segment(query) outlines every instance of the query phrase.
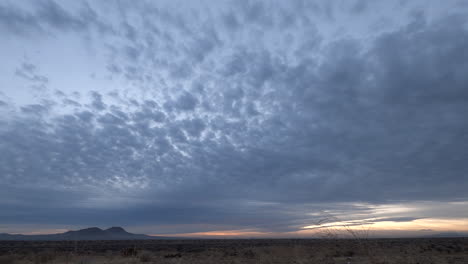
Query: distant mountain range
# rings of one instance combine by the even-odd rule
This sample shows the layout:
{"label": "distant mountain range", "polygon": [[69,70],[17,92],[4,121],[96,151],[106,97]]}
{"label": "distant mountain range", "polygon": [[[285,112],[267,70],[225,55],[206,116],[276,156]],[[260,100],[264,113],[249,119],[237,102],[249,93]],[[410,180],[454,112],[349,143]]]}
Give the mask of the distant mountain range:
{"label": "distant mountain range", "polygon": [[112,227],[104,230],[96,227],[87,228],[75,231],[68,231],[64,233],[55,234],[39,235],[28,235],[14,234],[0,233],[0,240],[130,240],[153,239],[172,239],[169,237],[162,237],[150,236],[142,234],[136,234],[130,233],[121,227]]}
{"label": "distant mountain range", "polygon": [[438,233],[426,236],[423,237],[432,238],[451,238],[464,237],[468,237],[468,233],[464,232],[445,232],[441,233]]}
{"label": "distant mountain range", "polygon": [[[10,240],[27,241],[38,240],[49,241],[72,240],[134,240],[157,239],[190,239],[190,238],[154,236],[150,236],[143,234],[135,234],[127,232],[123,227],[113,227],[106,229],[102,229],[94,227],[74,231],[69,231],[62,233],[55,234],[35,235],[10,234],[6,233],[0,233],[0,241]],[[445,238],[468,237],[468,233],[450,232],[443,233],[438,233],[419,237],[422,238]]]}

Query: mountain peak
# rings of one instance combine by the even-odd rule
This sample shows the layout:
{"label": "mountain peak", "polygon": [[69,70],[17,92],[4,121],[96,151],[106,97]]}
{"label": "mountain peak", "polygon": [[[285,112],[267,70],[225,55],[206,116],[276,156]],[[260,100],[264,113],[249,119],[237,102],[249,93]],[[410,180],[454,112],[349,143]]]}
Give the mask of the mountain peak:
{"label": "mountain peak", "polygon": [[[4,234],[0,234],[0,240],[124,240],[147,239],[157,239],[155,237],[142,234],[135,234],[127,232],[124,228],[115,226],[104,230],[100,228],[96,227],[92,227],[74,231],[68,231],[64,233],[45,235],[20,235]],[[168,239],[165,237],[157,237],[157,238],[162,239]]]}
{"label": "mountain peak", "polygon": [[106,231],[112,233],[128,233],[124,228],[120,227],[112,227],[105,230]]}
{"label": "mountain peak", "polygon": [[82,234],[93,235],[102,234],[104,231],[101,229],[97,227],[89,227],[91,228],[87,228],[76,231],[72,231],[70,232]]}
{"label": "mountain peak", "polygon": [[103,230],[97,227],[91,227],[87,228],[79,230],[80,231],[86,231],[84,230],[89,231],[103,231]]}

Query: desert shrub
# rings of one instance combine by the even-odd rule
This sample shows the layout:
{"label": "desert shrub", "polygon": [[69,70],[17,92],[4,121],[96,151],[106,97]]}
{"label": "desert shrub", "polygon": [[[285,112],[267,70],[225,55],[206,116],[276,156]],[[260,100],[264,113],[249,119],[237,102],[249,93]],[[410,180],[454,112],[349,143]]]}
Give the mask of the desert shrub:
{"label": "desert shrub", "polygon": [[151,252],[143,251],[145,252],[142,252],[139,256],[140,263],[141,262],[149,262],[151,261],[153,256],[152,256]]}
{"label": "desert shrub", "polygon": [[183,256],[179,253],[175,253],[177,254],[168,254],[163,257],[165,258],[179,258]]}
{"label": "desert shrub", "polygon": [[255,257],[255,254],[252,250],[248,249],[250,250],[246,250],[243,255],[246,259],[247,258],[251,259]]}
{"label": "desert shrub", "polygon": [[92,262],[92,258],[88,257],[83,257],[79,259],[77,263],[80,264],[91,264]]}
{"label": "desert shrub", "polygon": [[37,253],[34,257],[34,263],[37,264],[42,264],[52,262],[55,258],[56,256],[54,252],[52,251],[47,250],[42,252]]}
{"label": "desert shrub", "polygon": [[227,251],[223,253],[223,257],[234,257],[238,256],[238,254],[236,250],[235,249],[233,250],[234,249],[231,249],[227,250]]}
{"label": "desert shrub", "polygon": [[139,253],[138,252],[135,248],[126,248],[121,251],[121,255],[125,257],[135,256]]}
{"label": "desert shrub", "polygon": [[10,264],[14,263],[14,257],[9,255],[3,255],[5,256],[0,256],[0,264]]}
{"label": "desert shrub", "polygon": [[111,250],[107,250],[104,252],[104,256],[108,258],[113,258],[115,254],[115,252]]}

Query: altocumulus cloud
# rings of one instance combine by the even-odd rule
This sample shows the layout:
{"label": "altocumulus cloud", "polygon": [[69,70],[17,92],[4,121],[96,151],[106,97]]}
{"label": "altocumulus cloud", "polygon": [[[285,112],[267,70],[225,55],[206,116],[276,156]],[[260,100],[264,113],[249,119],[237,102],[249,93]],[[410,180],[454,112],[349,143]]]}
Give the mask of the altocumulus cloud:
{"label": "altocumulus cloud", "polygon": [[[185,3],[184,7],[176,9],[172,2],[128,1],[98,3],[84,2],[27,1],[21,4],[9,2],[0,4],[0,29],[6,43],[0,52],[8,58],[2,72],[0,98],[0,224],[51,224],[75,226],[120,224],[147,227],[144,232],[175,233],[231,229],[277,232],[297,231],[322,217],[317,213],[324,209],[350,219],[374,213],[384,221],[401,222],[433,217],[468,218],[452,209],[466,206],[468,183],[466,174],[468,170],[468,46],[467,9],[455,1],[444,3],[444,12],[425,9],[424,5],[362,1],[308,1],[272,2],[266,1]],[[414,210],[392,213],[378,211],[390,204],[411,205]],[[403,12],[375,15],[375,10],[389,10],[389,5]],[[78,47],[80,51],[55,51],[56,45]],[[28,93],[32,83],[41,86],[42,94]],[[439,215],[428,203],[453,215]],[[61,59],[64,53],[67,57],[67,65]]]}

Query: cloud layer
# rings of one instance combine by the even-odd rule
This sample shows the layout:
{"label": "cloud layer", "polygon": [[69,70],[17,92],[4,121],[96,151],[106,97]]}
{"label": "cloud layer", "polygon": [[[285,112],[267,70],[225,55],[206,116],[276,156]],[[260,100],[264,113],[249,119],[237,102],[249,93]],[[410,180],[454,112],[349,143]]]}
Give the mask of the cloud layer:
{"label": "cloud layer", "polygon": [[[3,81],[0,96],[0,223],[46,224],[52,222],[63,225],[114,224],[115,219],[126,225],[180,225],[167,232],[196,232],[225,229],[244,229],[268,232],[297,231],[320,218],[317,212],[328,210],[350,219],[357,215],[375,213],[378,206],[424,202],[441,204],[467,201],[468,119],[468,33],[466,13],[453,2],[444,14],[432,14],[424,8],[393,4],[408,14],[401,25],[389,22],[382,17],[380,28],[371,27],[375,19],[371,14],[383,7],[366,1],[357,1],[346,5],[325,1],[296,1],[273,4],[259,1],[211,3],[205,2],[175,11],[169,2],[155,6],[147,2],[122,1],[93,6],[85,2],[75,4],[50,1],[32,1],[23,7],[8,3],[0,5],[0,29],[10,43],[38,42],[76,45],[75,38],[83,42],[82,50],[94,56],[98,70],[86,72],[91,81],[81,82],[68,72],[52,71],[61,60],[31,62],[30,55],[16,60],[9,73],[16,82]],[[383,219],[396,222],[436,216],[434,210],[423,206],[421,211],[385,215]],[[42,91],[19,102],[15,89],[21,81],[32,91]],[[69,54],[69,72],[86,67],[78,55]],[[54,79],[71,83],[86,84],[78,89],[56,85]],[[357,25],[343,26],[350,16]],[[31,54],[32,48],[28,46],[23,53]],[[369,20],[356,19],[357,13]],[[466,214],[452,217],[468,218]]]}

